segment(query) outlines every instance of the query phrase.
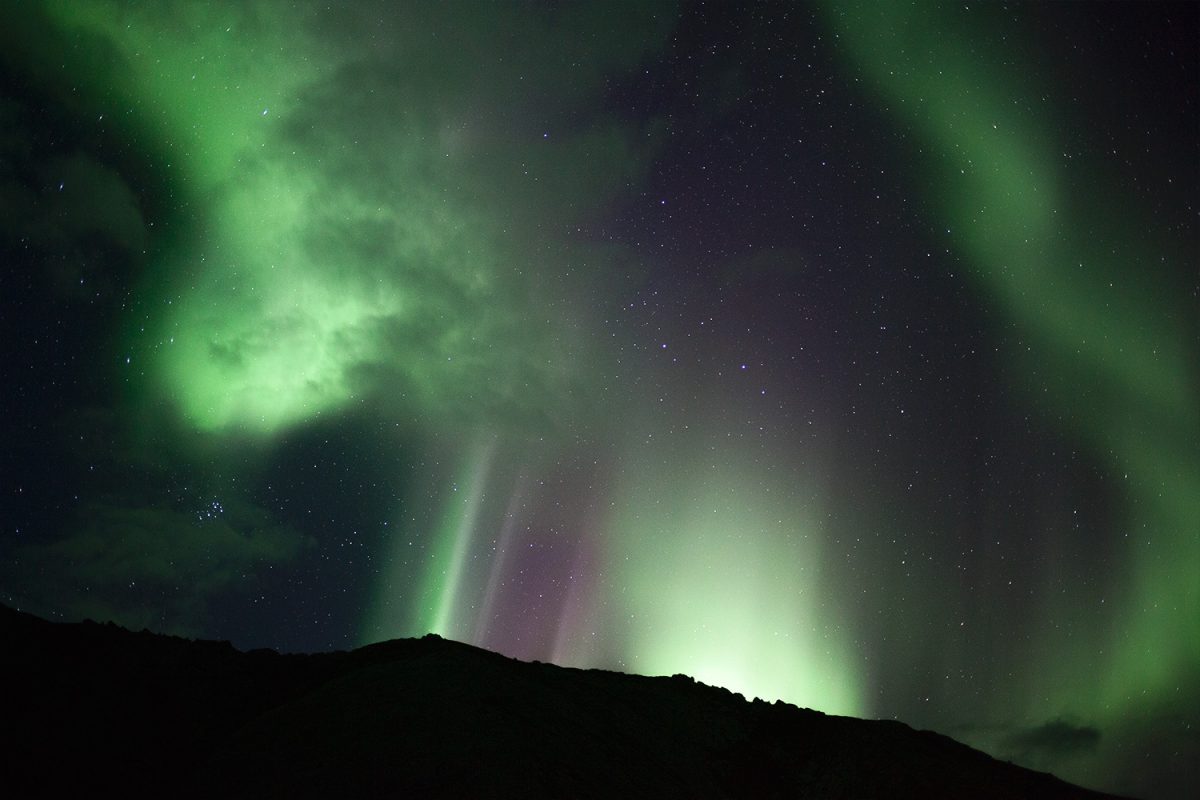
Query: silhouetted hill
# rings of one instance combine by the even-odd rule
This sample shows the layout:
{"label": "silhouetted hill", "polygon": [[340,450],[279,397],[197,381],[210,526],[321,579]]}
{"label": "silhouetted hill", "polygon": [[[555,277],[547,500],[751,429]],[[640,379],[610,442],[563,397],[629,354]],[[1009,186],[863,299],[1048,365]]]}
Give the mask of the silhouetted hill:
{"label": "silhouetted hill", "polygon": [[901,723],[834,717],[780,703],[747,702],[740,696],[681,677],[653,678],[525,663],[437,637],[392,641],[345,653],[282,655],[269,651],[239,652],[227,643],[191,641],[92,623],[55,624],[0,606],[0,679],[3,687],[0,791],[10,797],[92,794],[227,797],[367,796],[478,797],[1102,798],[1106,796],[986,756],[939,734],[915,731]]}

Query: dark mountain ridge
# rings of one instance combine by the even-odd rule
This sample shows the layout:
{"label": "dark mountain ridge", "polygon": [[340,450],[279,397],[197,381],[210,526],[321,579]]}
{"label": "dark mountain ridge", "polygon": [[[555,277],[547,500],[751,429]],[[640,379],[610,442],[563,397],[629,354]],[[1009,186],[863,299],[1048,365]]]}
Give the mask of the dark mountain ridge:
{"label": "dark mountain ridge", "polygon": [[380,643],[348,652],[288,656],[265,650],[240,652],[227,643],[188,640],[93,623],[55,624],[0,606],[0,677],[3,687],[0,785],[7,797],[62,796],[74,792],[183,796],[645,797],[948,798],[1109,798],[988,756],[939,734],[911,729],[902,723],[837,717],[783,703],[748,702],[739,695],[683,677],[654,678],[521,662],[436,636]]}

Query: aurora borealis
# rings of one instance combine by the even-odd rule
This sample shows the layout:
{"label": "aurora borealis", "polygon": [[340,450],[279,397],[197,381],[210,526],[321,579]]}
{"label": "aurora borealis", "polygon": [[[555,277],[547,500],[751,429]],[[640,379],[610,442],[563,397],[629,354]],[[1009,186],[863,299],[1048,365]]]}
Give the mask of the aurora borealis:
{"label": "aurora borealis", "polygon": [[49,0],[0,10],[0,298],[5,386],[0,602],[56,619],[93,618],[248,646],[312,652],[432,631],[520,658],[697,679],[834,713],[900,719],[1092,787],[1152,797],[1188,797],[1200,777],[1200,365],[1198,11],[1196,5],[769,3],[742,8],[669,3],[89,2]]}

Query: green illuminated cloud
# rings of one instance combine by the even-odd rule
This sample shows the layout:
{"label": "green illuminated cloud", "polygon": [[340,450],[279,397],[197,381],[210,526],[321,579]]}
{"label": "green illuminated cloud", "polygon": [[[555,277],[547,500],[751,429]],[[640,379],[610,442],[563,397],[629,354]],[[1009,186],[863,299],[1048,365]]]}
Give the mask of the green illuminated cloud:
{"label": "green illuminated cloud", "polygon": [[576,318],[586,307],[566,308],[557,299],[591,291],[577,269],[593,256],[569,240],[571,227],[603,205],[645,162],[645,136],[590,112],[608,70],[630,67],[661,36],[665,20],[642,10],[598,36],[594,8],[515,18],[510,10],[450,4],[384,15],[394,29],[387,50],[361,45],[378,34],[372,15],[336,16],[318,4],[165,4],[53,3],[50,11],[63,27],[108,41],[116,68],[99,72],[100,91],[131,107],[161,139],[165,167],[194,205],[189,225],[158,258],[149,282],[161,299],[130,335],[129,351],[152,365],[146,389],[152,404],[166,400],[200,431],[268,434],[355,404],[369,403],[405,420],[416,415],[443,424],[517,428],[553,426],[574,416],[587,358]]}

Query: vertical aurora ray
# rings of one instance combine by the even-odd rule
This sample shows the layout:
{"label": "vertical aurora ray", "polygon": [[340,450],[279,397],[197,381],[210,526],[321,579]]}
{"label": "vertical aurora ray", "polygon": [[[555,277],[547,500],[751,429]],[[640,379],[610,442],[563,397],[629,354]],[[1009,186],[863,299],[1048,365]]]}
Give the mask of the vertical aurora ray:
{"label": "vertical aurora ray", "polygon": [[514,546],[515,532],[526,491],[526,479],[521,475],[511,495],[500,526],[500,531],[494,551],[474,628],[475,633],[474,640],[485,647],[489,641],[490,626],[496,614],[496,606],[501,587],[509,562],[510,553]]}
{"label": "vertical aurora ray", "polygon": [[476,626],[463,609],[472,593],[463,585],[470,580],[468,565],[477,529],[486,515],[487,484],[497,450],[496,440],[492,438],[476,445],[460,458],[456,473],[419,483],[405,499],[384,540],[383,571],[375,581],[374,594],[364,612],[357,636],[362,645],[402,636],[416,636],[432,633],[471,642]]}
{"label": "vertical aurora ray", "polygon": [[586,667],[595,663],[594,645],[599,623],[595,616],[598,587],[601,575],[601,560],[599,551],[603,540],[599,526],[592,519],[585,519],[581,525],[580,534],[575,544],[575,552],[566,577],[567,589],[560,606],[550,653],[551,662],[561,665]]}
{"label": "vertical aurora ray", "polygon": [[[358,641],[367,644],[389,638],[434,633],[518,658],[585,667],[620,665],[613,642],[623,640],[624,626],[603,617],[608,588],[605,580],[606,558],[611,552],[611,532],[602,525],[595,485],[572,500],[546,490],[547,485],[560,484],[564,473],[546,463],[553,459],[528,459],[528,449],[514,462],[512,448],[493,437],[461,459],[455,481],[445,479],[415,491],[416,506],[387,538],[391,545]],[[421,499],[433,496],[441,507],[437,519],[420,520]],[[580,486],[596,477],[584,468],[575,476]],[[415,556],[417,540],[429,543]]]}
{"label": "vertical aurora ray", "polygon": [[[1069,164],[1065,156],[1079,145],[1066,143],[1055,126],[1054,87],[1036,85],[1036,77],[1012,69],[1011,53],[992,49],[979,36],[953,27],[955,15],[936,5],[830,4],[827,16],[852,67],[868,76],[889,114],[916,133],[930,199],[951,242],[961,251],[975,285],[1013,323],[1023,346],[1004,347],[1012,383],[1046,419],[1077,438],[1117,479],[1117,500],[1125,509],[1125,523],[1103,625],[1087,624],[1096,611],[1082,608],[1062,591],[1045,593],[1040,618],[1026,621],[1030,667],[1003,696],[1024,698],[1025,709],[997,708],[995,713],[1060,714],[1112,721],[1172,701],[1200,667],[1200,417],[1193,333],[1194,309],[1167,277],[1187,255],[1184,243],[1124,198],[1130,197],[1100,161]],[[1071,628],[1089,633],[1064,640],[1061,621],[1079,619]]]}
{"label": "vertical aurora ray", "polygon": [[471,547],[483,500],[489,471],[496,447],[494,442],[479,446],[466,463],[458,480],[453,483],[449,500],[432,542],[430,560],[426,568],[418,614],[418,629],[439,634],[448,638],[468,639],[470,634],[460,630],[458,609],[466,565],[471,553]]}

